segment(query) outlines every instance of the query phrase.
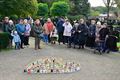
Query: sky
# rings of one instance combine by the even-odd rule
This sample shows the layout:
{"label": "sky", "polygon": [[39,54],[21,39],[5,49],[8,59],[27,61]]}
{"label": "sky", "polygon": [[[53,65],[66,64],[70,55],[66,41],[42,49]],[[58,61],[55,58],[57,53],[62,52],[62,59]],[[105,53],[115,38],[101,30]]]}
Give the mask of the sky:
{"label": "sky", "polygon": [[103,0],[89,0],[89,2],[90,2],[92,7],[100,6],[104,6]]}

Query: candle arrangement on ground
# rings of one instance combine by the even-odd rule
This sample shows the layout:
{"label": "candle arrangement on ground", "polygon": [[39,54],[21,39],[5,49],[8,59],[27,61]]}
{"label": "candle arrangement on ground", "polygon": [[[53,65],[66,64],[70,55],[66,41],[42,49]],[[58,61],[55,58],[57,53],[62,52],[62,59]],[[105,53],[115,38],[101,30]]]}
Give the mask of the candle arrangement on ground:
{"label": "candle arrangement on ground", "polygon": [[43,58],[45,59],[42,58],[38,60],[37,60],[32,63],[29,64],[25,67],[24,72],[29,73],[27,74],[38,73],[59,73],[57,74],[62,73],[70,73],[75,72],[80,70],[80,64],[76,64],[75,62],[69,62],[71,61],[66,62],[62,60],[64,59],[58,58],[60,59],[56,58]]}

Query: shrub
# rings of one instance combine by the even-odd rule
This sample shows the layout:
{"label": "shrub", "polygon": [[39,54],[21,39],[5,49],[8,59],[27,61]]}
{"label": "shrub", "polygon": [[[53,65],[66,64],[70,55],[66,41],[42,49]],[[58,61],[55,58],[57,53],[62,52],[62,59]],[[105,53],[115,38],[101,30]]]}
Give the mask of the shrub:
{"label": "shrub", "polygon": [[81,15],[77,15],[73,16],[71,15],[66,16],[69,17],[67,18],[73,21],[76,20],[80,20],[80,18],[85,18],[85,17]]}
{"label": "shrub", "polygon": [[0,48],[3,49],[7,48],[7,47],[9,43],[9,34],[7,33],[0,33]]}
{"label": "shrub", "polygon": [[18,18],[18,16],[16,15],[12,15],[11,14],[10,19],[15,20],[19,19]]}
{"label": "shrub", "polygon": [[47,4],[43,3],[39,3],[38,6],[38,10],[37,15],[42,16],[47,16],[49,11],[48,6]]}
{"label": "shrub", "polygon": [[51,8],[50,9],[50,14],[53,16],[66,16],[70,9],[69,5],[68,4],[68,3],[61,1],[57,2],[54,2]]}

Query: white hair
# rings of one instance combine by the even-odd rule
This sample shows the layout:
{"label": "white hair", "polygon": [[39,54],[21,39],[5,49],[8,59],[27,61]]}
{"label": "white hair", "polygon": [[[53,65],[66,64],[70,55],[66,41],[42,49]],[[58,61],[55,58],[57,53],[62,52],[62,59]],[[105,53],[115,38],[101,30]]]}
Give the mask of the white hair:
{"label": "white hair", "polygon": [[99,21],[98,20],[97,25],[101,25],[101,22]]}

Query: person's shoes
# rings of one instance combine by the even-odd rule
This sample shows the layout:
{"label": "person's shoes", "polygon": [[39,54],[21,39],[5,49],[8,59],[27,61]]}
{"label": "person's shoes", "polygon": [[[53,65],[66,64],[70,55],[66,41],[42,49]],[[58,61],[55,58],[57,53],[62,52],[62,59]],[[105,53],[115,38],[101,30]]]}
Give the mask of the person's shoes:
{"label": "person's shoes", "polygon": [[60,43],[59,44],[60,46]]}
{"label": "person's shoes", "polygon": [[22,46],[21,49],[24,49]]}
{"label": "person's shoes", "polygon": [[68,47],[69,48],[71,48],[70,44]]}
{"label": "person's shoes", "polygon": [[107,53],[109,54],[110,52],[108,49]]}
{"label": "person's shoes", "polygon": [[73,48],[75,49],[75,47],[76,49],[75,44]]}
{"label": "person's shoes", "polygon": [[82,49],[84,49],[84,46],[82,46]]}
{"label": "person's shoes", "polygon": [[56,44],[56,42],[53,42],[53,44]]}
{"label": "person's shoes", "polygon": [[105,53],[107,51],[103,50],[102,53]]}
{"label": "person's shoes", "polygon": [[102,54],[101,50],[98,50],[99,54],[102,55]]}
{"label": "person's shoes", "polygon": [[36,47],[35,50],[38,50]]}
{"label": "person's shoes", "polygon": [[41,49],[41,47],[37,48],[40,49]]}
{"label": "person's shoes", "polygon": [[78,49],[81,49],[81,46],[79,46]]}

